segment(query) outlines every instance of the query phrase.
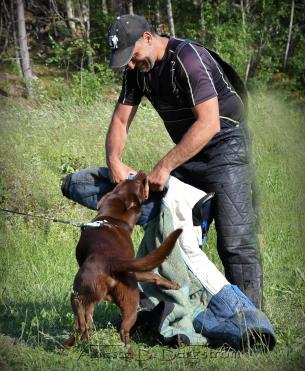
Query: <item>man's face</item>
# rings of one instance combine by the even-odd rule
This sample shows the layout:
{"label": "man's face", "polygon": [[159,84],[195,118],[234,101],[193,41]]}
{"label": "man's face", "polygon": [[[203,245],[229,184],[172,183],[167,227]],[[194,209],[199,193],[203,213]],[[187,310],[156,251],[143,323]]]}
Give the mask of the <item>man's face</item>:
{"label": "man's face", "polygon": [[151,43],[151,39],[149,38],[145,38],[144,35],[141,39],[136,42],[131,60],[128,63],[128,68],[133,69],[136,67],[142,72],[147,72],[151,70],[154,66],[156,61],[156,57]]}

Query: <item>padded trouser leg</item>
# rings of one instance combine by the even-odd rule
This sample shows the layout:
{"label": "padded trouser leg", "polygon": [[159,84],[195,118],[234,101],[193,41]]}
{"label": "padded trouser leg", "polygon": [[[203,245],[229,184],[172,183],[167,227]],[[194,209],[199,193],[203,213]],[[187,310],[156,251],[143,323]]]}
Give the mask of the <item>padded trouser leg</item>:
{"label": "padded trouser leg", "polygon": [[261,268],[261,264],[227,264],[226,271],[226,276],[229,281],[234,284],[237,285],[258,308],[262,308],[262,293],[263,277]]}
{"label": "padded trouser leg", "polygon": [[252,204],[252,195],[250,182],[247,173],[247,165],[236,168],[228,168],[222,176],[219,183],[215,186],[216,190],[215,201],[216,204],[214,216],[217,233],[217,246],[219,254],[225,269],[226,278],[233,284],[238,285],[241,290],[251,299],[256,306],[260,307],[262,283],[262,272],[260,260],[260,254],[256,235],[255,220]]}

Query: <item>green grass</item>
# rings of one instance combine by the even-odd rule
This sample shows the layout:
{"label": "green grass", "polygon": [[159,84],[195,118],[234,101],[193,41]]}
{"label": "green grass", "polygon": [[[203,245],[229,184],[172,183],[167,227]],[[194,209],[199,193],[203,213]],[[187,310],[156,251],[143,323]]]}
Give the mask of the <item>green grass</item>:
{"label": "green grass", "polygon": [[[257,170],[257,181],[260,193],[260,239],[264,263],[265,285],[264,290],[266,311],[276,331],[277,345],[273,352],[264,354],[242,354],[222,349],[196,348],[168,349],[153,343],[152,339],[138,335],[133,338],[133,346],[139,353],[138,359],[126,360],[126,353],[111,322],[120,316],[116,306],[107,303],[98,306],[95,313],[96,330],[90,345],[80,344],[70,351],[63,351],[62,344],[72,330],[73,318],[69,302],[70,289],[77,267],[74,252],[79,234],[78,228],[5,214],[0,214],[0,260],[0,368],[13,369],[137,369],[141,368],[170,370],[199,369],[300,369],[304,367],[305,321],[304,218],[305,200],[303,186],[305,164],[304,153],[304,128],[301,112],[269,94],[257,94],[252,98],[251,119],[254,159]],[[0,104],[1,141],[0,158],[0,206],[27,212],[81,221],[90,220],[95,213],[61,197],[60,180],[68,171],[105,164],[104,139],[114,104],[112,99],[104,99],[91,106],[70,105],[66,102],[58,103],[32,104],[21,100],[1,99]],[[148,171],[170,147],[171,143],[157,115],[150,105],[143,103],[131,128],[124,158],[132,167]],[[215,245],[215,231],[211,230],[205,252],[221,268]],[[137,247],[141,239],[142,231],[136,228],[133,238]],[[103,344],[113,345],[112,350]]]}

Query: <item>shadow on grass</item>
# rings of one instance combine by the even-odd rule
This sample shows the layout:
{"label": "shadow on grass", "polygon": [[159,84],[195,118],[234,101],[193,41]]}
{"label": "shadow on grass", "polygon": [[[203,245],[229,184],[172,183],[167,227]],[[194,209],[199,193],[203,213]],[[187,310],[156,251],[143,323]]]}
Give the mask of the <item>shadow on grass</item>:
{"label": "shadow on grass", "polygon": [[[63,341],[72,333],[74,322],[72,309],[69,303],[57,302],[52,301],[52,304],[47,303],[29,302],[6,302],[2,301],[0,308],[0,332],[5,335],[9,336],[33,346],[40,346],[46,350],[50,351],[56,348],[62,348]],[[94,317],[94,322],[96,330],[105,329],[112,329],[114,333],[116,331],[111,324],[120,318],[120,313],[118,308],[111,304],[107,303],[103,303],[96,306]]]}
{"label": "shadow on grass", "polygon": [[[53,300],[52,304],[36,302],[23,302],[21,303],[10,301],[0,303],[0,333],[9,336],[17,341],[21,341],[32,347],[40,347],[46,351],[51,352],[61,351],[65,340],[72,334],[74,325],[74,317],[70,304]],[[109,349],[111,349],[111,354],[117,354],[125,353],[123,345],[117,332],[117,328],[120,322],[121,316],[119,308],[112,304],[108,303],[102,303],[96,306],[94,314],[94,320],[95,330],[92,337],[89,342],[77,342],[75,349],[81,353],[91,357],[102,357],[109,358]],[[156,345],[157,341],[147,334],[136,332],[132,335],[132,341],[150,346]]]}

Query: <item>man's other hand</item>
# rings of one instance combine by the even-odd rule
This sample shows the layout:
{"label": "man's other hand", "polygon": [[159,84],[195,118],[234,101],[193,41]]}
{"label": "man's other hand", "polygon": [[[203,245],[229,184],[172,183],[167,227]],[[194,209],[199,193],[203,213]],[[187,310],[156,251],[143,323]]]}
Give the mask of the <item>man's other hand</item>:
{"label": "man's other hand", "polygon": [[118,183],[128,178],[128,174],[130,174],[130,173],[135,175],[137,172],[137,171],[120,161],[115,164],[116,165],[112,164],[109,168],[109,177],[111,182],[114,183]]}
{"label": "man's other hand", "polygon": [[148,180],[149,190],[152,191],[162,191],[164,187],[164,186],[168,179],[170,175],[170,171],[163,167],[157,165],[148,176]]}

